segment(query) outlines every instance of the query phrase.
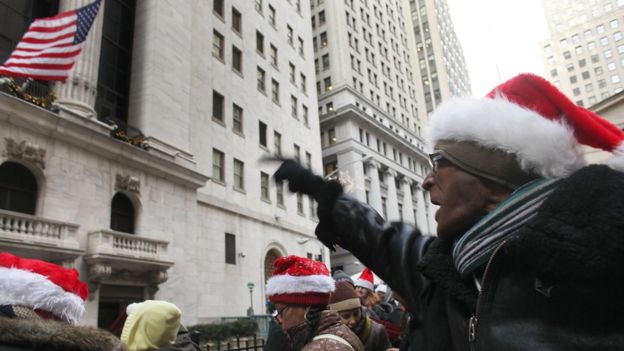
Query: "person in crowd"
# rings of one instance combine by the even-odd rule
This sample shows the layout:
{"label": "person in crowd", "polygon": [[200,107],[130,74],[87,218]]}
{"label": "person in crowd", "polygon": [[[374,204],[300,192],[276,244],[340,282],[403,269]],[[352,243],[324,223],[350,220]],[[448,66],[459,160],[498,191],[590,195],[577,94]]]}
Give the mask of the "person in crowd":
{"label": "person in crowd", "polygon": [[353,279],[347,274],[343,271],[339,269],[335,270],[332,276],[335,282],[337,283],[343,281],[344,281],[348,282],[351,286],[355,288],[355,285]]}
{"label": "person in crowd", "polygon": [[[624,348],[624,286],[620,279],[624,274],[624,165],[624,131],[592,112],[576,105],[543,78],[530,74],[521,74],[498,86],[483,98],[456,98],[443,102],[429,118],[428,139],[431,150],[431,170],[422,184],[436,210],[437,238],[426,237],[407,223],[388,223],[368,206],[343,193],[340,184],[316,176],[292,160],[284,161],[275,174],[276,181],[288,180],[290,190],[312,196],[318,203],[319,222],[316,233],[320,241],[332,248],[337,244],[351,252],[403,297],[417,322],[423,350],[612,350]],[[585,165],[580,145],[600,148],[614,154],[608,165]]]}
{"label": "person in crowd", "polygon": [[67,269],[55,264],[39,260],[19,257],[3,251],[0,255],[0,349],[19,350],[34,350],[59,351],[64,350],[83,351],[120,351],[126,349],[120,340],[107,331],[93,327],[77,325],[85,311],[84,303],[89,293],[87,285],[79,279],[78,272],[74,269]]}
{"label": "person in crowd", "polygon": [[376,294],[374,292],[374,279],[372,271],[368,268],[365,268],[361,273],[358,279],[354,282],[355,290],[357,294],[360,299],[361,303],[366,309],[366,314],[375,318],[379,318],[373,310],[373,308],[379,301]]}
{"label": "person in crowd", "polygon": [[139,303],[134,303],[127,306],[126,311],[128,316],[124,324],[121,336],[121,340],[127,347],[129,351],[151,351],[158,350],[162,348],[171,347],[175,342],[180,328],[181,312],[178,307],[171,303],[165,301],[151,300],[147,300]]}
{"label": "person in crowd", "polygon": [[355,289],[346,281],[336,282],[336,289],[332,295],[330,301],[329,308],[337,312],[340,316],[344,324],[350,328],[359,338],[363,344],[365,351],[384,351],[390,347],[390,342],[388,336],[384,327],[367,316],[361,304],[361,300],[356,293]]}
{"label": "person in crowd", "polygon": [[[267,338],[263,348],[264,351],[290,351],[290,345],[288,340],[281,327],[273,317],[269,322],[268,333]],[[267,308],[268,312],[272,315],[276,312],[275,305],[269,301],[267,301]]]}
{"label": "person in crowd", "polygon": [[274,269],[271,277],[267,280],[266,293],[270,302],[274,304],[276,309],[274,316],[275,320],[279,323],[290,341],[293,350],[316,351],[324,350],[345,351],[362,351],[364,348],[358,337],[346,326],[342,323],[339,315],[334,311],[328,309],[329,298],[335,287],[334,280],[329,276],[329,272],[323,263],[306,258],[291,255],[279,258],[274,262]]}
{"label": "person in crowd", "polygon": [[401,322],[402,320],[402,314],[397,301],[393,299],[393,293],[391,289],[385,284],[380,284],[375,288],[375,292],[378,302],[373,306],[372,310],[378,316],[377,322],[383,325],[387,332],[389,338],[392,344],[398,344],[398,340],[402,332]]}

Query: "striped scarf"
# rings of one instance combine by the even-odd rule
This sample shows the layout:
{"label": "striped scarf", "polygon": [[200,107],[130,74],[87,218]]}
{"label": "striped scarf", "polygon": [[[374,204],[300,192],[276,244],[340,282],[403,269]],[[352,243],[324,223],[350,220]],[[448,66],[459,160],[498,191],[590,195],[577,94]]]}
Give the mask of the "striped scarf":
{"label": "striped scarf", "polygon": [[466,277],[480,267],[484,266],[497,246],[516,232],[527,222],[535,216],[542,203],[556,187],[559,181],[558,179],[540,178],[524,185],[516,190],[493,210],[484,217],[454,243],[452,254],[454,265],[462,277]]}

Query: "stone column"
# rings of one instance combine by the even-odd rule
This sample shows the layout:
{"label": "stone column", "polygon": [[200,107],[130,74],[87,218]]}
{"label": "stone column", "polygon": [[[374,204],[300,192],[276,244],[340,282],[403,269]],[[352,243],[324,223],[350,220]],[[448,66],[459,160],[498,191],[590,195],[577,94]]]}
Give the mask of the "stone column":
{"label": "stone column", "polygon": [[427,212],[425,202],[424,191],[420,185],[416,185],[417,189],[416,190],[416,199],[417,203],[416,214],[416,222],[418,227],[423,233],[430,234],[435,234],[430,232],[429,227],[429,222],[427,216]]}
{"label": "stone column", "polygon": [[388,217],[386,220],[396,221],[400,219],[398,208],[398,199],[396,185],[395,181],[397,174],[393,169],[388,169],[383,173],[386,178],[386,183],[388,186],[388,190],[387,209]]}
{"label": "stone column", "polygon": [[370,160],[372,161],[367,162],[366,165],[368,168],[368,174],[371,180],[370,188],[369,193],[369,205],[373,208],[380,214],[383,216],[381,197],[380,181],[378,173],[378,169],[380,168],[380,164],[378,162]]}
{"label": "stone column", "polygon": [[[63,107],[68,108],[85,117],[95,119],[96,117],[94,108],[97,90],[97,83],[98,79],[103,20],[105,0],[103,0],[97,15],[86,39],[83,45],[82,51],[68,77],[64,83],[59,82],[56,86],[56,93],[58,97],[57,103]],[[92,3],[94,0],[61,0],[59,6],[59,12],[76,9]]]}
{"label": "stone column", "polygon": [[362,154],[355,151],[348,151],[343,153],[339,153],[337,156],[337,164],[339,171],[350,178],[352,183],[347,187],[345,187],[345,191],[348,192],[359,200],[364,202],[366,201],[365,188],[365,179],[362,162]]}
{"label": "stone column", "polygon": [[400,182],[403,193],[403,220],[406,222],[416,224],[415,219],[413,213],[413,199],[411,191],[411,186],[413,182],[412,180],[406,177],[403,177]]}

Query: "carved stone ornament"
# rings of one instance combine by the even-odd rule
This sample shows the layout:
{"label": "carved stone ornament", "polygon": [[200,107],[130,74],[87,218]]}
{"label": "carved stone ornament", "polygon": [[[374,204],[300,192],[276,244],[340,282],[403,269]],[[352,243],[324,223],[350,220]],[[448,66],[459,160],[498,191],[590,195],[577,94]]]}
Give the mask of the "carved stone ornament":
{"label": "carved stone ornament", "polygon": [[98,263],[91,265],[89,268],[89,274],[90,272],[89,280],[95,282],[99,282],[105,280],[106,280],[111,277],[112,271],[112,267],[110,266],[99,263]]}
{"label": "carved stone ornament", "polygon": [[152,284],[156,285],[161,284],[167,281],[168,277],[168,275],[167,271],[151,271],[149,277],[149,282]]}
{"label": "carved stone ornament", "polygon": [[25,141],[18,142],[11,138],[5,138],[6,144],[5,156],[10,159],[15,159],[24,161],[32,163],[38,165],[41,169],[45,169],[45,162],[46,150],[36,144]]}
{"label": "carved stone ornament", "polygon": [[138,194],[140,194],[140,180],[136,177],[128,175],[124,176],[120,174],[116,174],[116,182],[115,187],[119,190],[131,192]]}

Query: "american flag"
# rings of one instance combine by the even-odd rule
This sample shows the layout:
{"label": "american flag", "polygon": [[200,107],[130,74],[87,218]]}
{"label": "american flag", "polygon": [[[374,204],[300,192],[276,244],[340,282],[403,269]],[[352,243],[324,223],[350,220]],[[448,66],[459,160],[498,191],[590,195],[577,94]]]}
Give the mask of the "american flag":
{"label": "american flag", "polygon": [[77,59],[82,49],[85,40],[97,14],[100,6],[100,0],[76,10],[66,11],[53,17],[37,19],[30,26],[8,59],[0,68],[0,75],[16,77],[21,77],[55,81],[65,81]]}

